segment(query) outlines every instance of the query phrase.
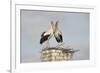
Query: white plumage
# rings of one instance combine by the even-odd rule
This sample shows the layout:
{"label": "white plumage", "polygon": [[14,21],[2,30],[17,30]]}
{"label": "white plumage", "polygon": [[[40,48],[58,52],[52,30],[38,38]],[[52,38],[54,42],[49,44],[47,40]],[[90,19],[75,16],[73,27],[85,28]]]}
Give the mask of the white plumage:
{"label": "white plumage", "polygon": [[43,32],[41,36],[40,43],[41,44],[42,44],[47,41],[47,45],[49,46],[46,47],[50,47],[49,40],[53,35],[53,30],[54,26],[52,20],[51,22],[51,27],[47,32]]}
{"label": "white plumage", "polygon": [[44,44],[42,43],[47,42],[47,46],[45,47],[50,47],[49,40],[54,34],[54,36],[59,46],[59,43],[62,43],[63,42],[62,33],[59,29],[58,26],[58,20],[55,24],[54,26],[53,21],[51,21],[51,28],[47,31],[42,33],[40,41],[40,44]]}
{"label": "white plumage", "polygon": [[54,34],[54,36],[57,42],[58,42],[58,45],[61,45],[59,43],[62,43],[63,41],[62,32],[59,30],[58,25],[58,20],[55,25]]}

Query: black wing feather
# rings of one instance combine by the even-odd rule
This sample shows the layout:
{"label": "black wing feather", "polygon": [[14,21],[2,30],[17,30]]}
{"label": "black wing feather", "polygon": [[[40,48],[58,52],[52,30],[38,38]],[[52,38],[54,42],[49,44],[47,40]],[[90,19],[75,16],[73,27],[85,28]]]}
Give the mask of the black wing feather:
{"label": "black wing feather", "polygon": [[49,39],[47,38],[51,35],[44,35],[46,36],[41,36],[40,43],[41,44],[47,40]]}
{"label": "black wing feather", "polygon": [[59,35],[61,42],[63,42],[63,38],[61,34],[59,34]]}
{"label": "black wing feather", "polygon": [[46,32],[43,32],[41,35],[42,38]]}
{"label": "black wing feather", "polygon": [[58,38],[57,36],[55,36],[56,40],[58,43],[63,42],[63,39],[61,34],[58,34]]}

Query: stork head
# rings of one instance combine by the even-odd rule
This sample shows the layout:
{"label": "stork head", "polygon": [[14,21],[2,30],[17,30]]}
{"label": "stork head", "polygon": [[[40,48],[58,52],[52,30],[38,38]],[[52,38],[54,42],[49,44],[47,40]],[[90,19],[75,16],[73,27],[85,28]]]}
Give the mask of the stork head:
{"label": "stork head", "polygon": [[54,26],[54,30],[53,28],[54,33],[57,31],[58,27],[58,22],[60,21],[56,21],[56,22]]}
{"label": "stork head", "polygon": [[55,26],[52,20],[51,22],[51,26],[53,30],[54,33],[55,27]]}
{"label": "stork head", "polygon": [[58,28],[58,25],[59,21],[56,21],[55,26],[55,28]]}

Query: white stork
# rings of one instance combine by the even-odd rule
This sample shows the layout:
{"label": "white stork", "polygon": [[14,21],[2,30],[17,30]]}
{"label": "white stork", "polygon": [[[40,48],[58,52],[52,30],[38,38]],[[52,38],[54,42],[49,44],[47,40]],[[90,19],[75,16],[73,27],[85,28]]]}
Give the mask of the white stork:
{"label": "white stork", "polygon": [[57,47],[58,46],[62,45],[63,40],[62,33],[59,29],[58,26],[58,22],[57,20],[54,28],[54,36],[56,40],[58,43]]}
{"label": "white stork", "polygon": [[45,47],[49,48],[50,47],[49,40],[53,35],[53,31],[54,27],[53,21],[51,21],[51,25],[50,29],[46,32],[43,32],[41,35],[40,44],[44,44],[42,43],[47,42],[47,46]]}

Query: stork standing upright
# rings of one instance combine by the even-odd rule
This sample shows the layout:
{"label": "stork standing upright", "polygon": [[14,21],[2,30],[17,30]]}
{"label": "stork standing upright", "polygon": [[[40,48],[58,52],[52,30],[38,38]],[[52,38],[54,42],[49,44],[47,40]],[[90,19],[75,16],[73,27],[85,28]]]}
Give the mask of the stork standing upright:
{"label": "stork standing upright", "polygon": [[62,33],[59,29],[58,26],[58,21],[56,21],[56,22],[53,32],[54,30],[54,36],[55,38],[58,43],[57,47],[58,46],[62,45],[63,40]]}
{"label": "stork standing upright", "polygon": [[47,43],[46,48],[49,48],[50,46],[49,40],[53,35],[54,26],[53,21],[51,21],[51,25],[50,29],[46,32],[43,32],[41,35],[40,44],[43,44],[45,41]]}

